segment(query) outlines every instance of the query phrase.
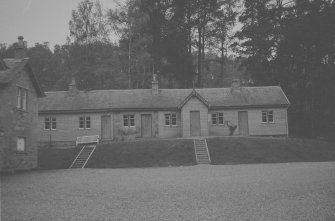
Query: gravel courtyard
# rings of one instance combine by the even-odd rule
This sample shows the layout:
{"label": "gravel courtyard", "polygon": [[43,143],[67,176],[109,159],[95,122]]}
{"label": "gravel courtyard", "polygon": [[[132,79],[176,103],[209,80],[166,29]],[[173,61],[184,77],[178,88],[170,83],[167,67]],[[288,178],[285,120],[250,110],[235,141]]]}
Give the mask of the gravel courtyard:
{"label": "gravel courtyard", "polygon": [[1,221],[14,220],[200,220],[313,220],[335,220],[335,162],[323,162],[321,163],[299,163],[244,165],[204,166],[177,167],[130,169],[83,169],[39,171],[8,176],[3,176],[1,180]]}

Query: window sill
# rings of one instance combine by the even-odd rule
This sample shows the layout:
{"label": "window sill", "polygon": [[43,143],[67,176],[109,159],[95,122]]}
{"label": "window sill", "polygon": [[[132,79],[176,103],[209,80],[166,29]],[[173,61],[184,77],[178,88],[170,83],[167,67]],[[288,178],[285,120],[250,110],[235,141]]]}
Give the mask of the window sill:
{"label": "window sill", "polygon": [[275,124],[275,122],[260,122],[263,124]]}
{"label": "window sill", "polygon": [[19,155],[26,155],[29,153],[26,151],[20,151],[16,150],[15,153]]}
{"label": "window sill", "polygon": [[163,125],[166,127],[178,127],[178,125]]}
{"label": "window sill", "polygon": [[24,109],[21,109],[16,107],[16,111],[25,113],[29,113],[29,111]]}

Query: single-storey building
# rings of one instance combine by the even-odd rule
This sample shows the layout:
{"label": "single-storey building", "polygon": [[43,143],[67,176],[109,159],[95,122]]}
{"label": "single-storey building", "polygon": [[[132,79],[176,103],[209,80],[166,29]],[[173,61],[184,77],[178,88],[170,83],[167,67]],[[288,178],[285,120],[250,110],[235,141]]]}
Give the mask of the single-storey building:
{"label": "single-storey building", "polygon": [[37,167],[37,151],[38,115],[38,97],[43,97],[44,94],[39,85],[29,64],[29,60],[26,56],[25,51],[25,42],[23,42],[23,37],[19,37],[19,41],[14,46],[14,58],[0,60],[0,147],[0,172],[12,172],[16,170],[20,170],[31,169]]}
{"label": "single-storey building", "polygon": [[43,142],[66,141],[74,142],[76,137],[88,135],[100,135],[102,139],[111,140],[142,138],[167,138],[201,136],[220,136],[237,135],[241,136],[258,135],[275,135],[284,136],[288,135],[287,109],[290,103],[280,86],[254,87],[240,87],[240,80],[234,80],[231,87],[225,88],[179,89],[159,89],[157,81],[154,76],[151,89],[115,90],[104,90],[78,91],[74,80],[70,83],[68,91],[60,91],[46,92],[46,97],[39,99],[39,127],[38,140]]}

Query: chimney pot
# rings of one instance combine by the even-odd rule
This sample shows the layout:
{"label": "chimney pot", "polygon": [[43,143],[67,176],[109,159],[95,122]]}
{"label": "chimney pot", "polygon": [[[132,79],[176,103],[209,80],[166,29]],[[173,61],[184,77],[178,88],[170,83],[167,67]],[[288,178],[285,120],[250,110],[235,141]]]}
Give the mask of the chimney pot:
{"label": "chimney pot", "polygon": [[240,79],[233,79],[231,82],[231,87],[233,91],[240,91]]}
{"label": "chimney pot", "polygon": [[77,91],[76,81],[74,77],[72,77],[71,82],[69,85],[69,92],[73,93]]}
{"label": "chimney pot", "polygon": [[27,42],[22,40],[24,39],[23,36],[19,36],[18,38],[18,42],[15,44],[14,45],[14,58],[17,59],[22,59],[27,57],[26,50],[27,46]]}
{"label": "chimney pot", "polygon": [[158,93],[159,85],[158,86],[157,74],[153,74],[152,86],[152,90],[155,94]]}

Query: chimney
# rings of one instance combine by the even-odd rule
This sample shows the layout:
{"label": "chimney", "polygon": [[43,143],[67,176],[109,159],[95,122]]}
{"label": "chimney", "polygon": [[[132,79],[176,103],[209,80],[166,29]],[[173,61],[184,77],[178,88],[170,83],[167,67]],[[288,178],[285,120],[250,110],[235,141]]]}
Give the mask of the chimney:
{"label": "chimney", "polygon": [[153,74],[152,87],[152,92],[155,94],[159,93],[158,92],[159,87],[157,78],[157,74]]}
{"label": "chimney", "polygon": [[27,42],[22,40],[24,39],[23,36],[19,36],[18,38],[18,42],[14,44],[14,58],[17,59],[22,59],[27,57],[26,51],[27,47]]}
{"label": "chimney", "polygon": [[74,77],[72,77],[71,82],[68,86],[69,86],[69,90],[68,91],[72,93],[76,92],[77,90],[76,82]]}
{"label": "chimney", "polygon": [[231,82],[231,88],[233,92],[240,92],[240,79],[233,79]]}

